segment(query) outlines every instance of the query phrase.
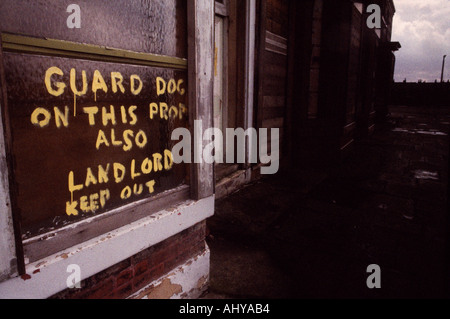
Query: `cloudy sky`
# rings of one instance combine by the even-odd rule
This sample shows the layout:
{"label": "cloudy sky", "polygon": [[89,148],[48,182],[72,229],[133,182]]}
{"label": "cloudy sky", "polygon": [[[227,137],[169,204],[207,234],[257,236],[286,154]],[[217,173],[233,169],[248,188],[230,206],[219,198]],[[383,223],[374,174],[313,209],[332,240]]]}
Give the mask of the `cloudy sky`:
{"label": "cloudy sky", "polygon": [[396,10],[396,14],[394,18],[392,41],[399,41],[403,47],[395,53],[396,57],[395,81],[402,81],[406,78],[408,82],[416,82],[420,79],[432,82],[437,79],[440,80],[443,55],[447,55],[444,79],[450,79],[450,0],[394,0]]}

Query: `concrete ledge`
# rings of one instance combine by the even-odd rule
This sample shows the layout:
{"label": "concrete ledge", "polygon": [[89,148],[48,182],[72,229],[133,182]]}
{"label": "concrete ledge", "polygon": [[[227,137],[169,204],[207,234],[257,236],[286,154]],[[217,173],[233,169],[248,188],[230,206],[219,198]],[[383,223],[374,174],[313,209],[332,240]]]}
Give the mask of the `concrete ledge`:
{"label": "concrete ledge", "polygon": [[208,218],[214,214],[214,196],[198,201],[188,201],[180,204],[168,210],[164,210],[158,213],[73,247],[60,252],[34,263],[27,265],[27,275],[11,279],[0,283],[0,299],[38,299],[47,298],[67,288],[67,279],[72,273],[67,271],[70,265],[78,265],[81,270],[81,280],[88,278],[103,270],[108,268],[182,231],[187,229]]}

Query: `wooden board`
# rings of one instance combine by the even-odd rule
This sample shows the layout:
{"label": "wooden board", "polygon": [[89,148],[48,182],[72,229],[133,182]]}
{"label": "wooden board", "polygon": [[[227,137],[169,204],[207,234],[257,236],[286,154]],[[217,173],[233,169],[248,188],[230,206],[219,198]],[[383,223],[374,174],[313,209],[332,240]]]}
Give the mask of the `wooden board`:
{"label": "wooden board", "polygon": [[[55,39],[79,43],[91,44],[111,48],[187,58],[187,15],[186,10],[187,4],[185,0],[166,0],[162,1],[144,0],[135,1],[125,0],[95,0],[79,0],[75,2],[71,2],[56,0],[39,1],[9,0],[1,0],[0,5],[0,30],[3,32],[40,38]],[[67,23],[70,13],[67,13],[67,6],[72,3],[79,5],[81,13],[81,24],[79,29],[68,29]]]}
{"label": "wooden board", "polygon": [[187,71],[141,66],[14,53],[4,53],[4,59],[12,151],[12,170],[15,206],[20,214],[24,239],[70,223],[97,215],[118,207],[150,197],[188,182],[187,167],[173,164],[170,151],[175,143],[171,141],[171,134],[177,127],[188,127],[187,82]]}

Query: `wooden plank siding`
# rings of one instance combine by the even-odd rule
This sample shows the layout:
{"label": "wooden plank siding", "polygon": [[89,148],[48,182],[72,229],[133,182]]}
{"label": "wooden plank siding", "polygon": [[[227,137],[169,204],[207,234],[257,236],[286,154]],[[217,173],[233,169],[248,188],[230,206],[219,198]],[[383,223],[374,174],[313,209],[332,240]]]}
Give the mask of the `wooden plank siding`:
{"label": "wooden plank siding", "polygon": [[346,103],[345,118],[343,134],[341,141],[341,150],[344,150],[352,144],[355,140],[356,122],[356,110],[360,108],[361,101],[360,92],[360,69],[362,29],[362,15],[355,6],[352,6],[351,11],[351,16],[350,35],[348,55],[348,69],[347,86]]}
{"label": "wooden plank siding", "polygon": [[[288,59],[289,45],[288,41],[289,33],[289,0],[264,0],[261,5],[259,18],[260,24],[259,71],[257,128],[276,128],[280,129],[280,154],[282,154],[283,145],[282,140],[284,133],[286,122],[287,87],[288,83]],[[268,140],[271,144],[270,132]],[[267,149],[270,151],[270,144]]]}

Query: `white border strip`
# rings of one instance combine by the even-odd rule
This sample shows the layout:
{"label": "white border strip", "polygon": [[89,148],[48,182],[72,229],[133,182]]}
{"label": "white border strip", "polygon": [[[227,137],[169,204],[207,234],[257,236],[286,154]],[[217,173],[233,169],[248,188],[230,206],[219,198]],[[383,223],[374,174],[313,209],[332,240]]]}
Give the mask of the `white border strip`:
{"label": "white border strip", "polygon": [[[6,156],[4,133],[3,135],[4,129],[2,116],[0,113],[0,281],[12,275],[16,274],[17,265],[16,256],[16,250],[11,203],[9,193],[9,174]],[[2,110],[3,106],[0,100],[0,107]]]}
{"label": "white border strip", "polygon": [[158,213],[83,243],[39,261],[27,265],[27,274],[32,277],[27,280],[17,277],[4,282],[0,283],[0,299],[36,299],[47,298],[67,288],[66,280],[71,273],[67,273],[67,266],[74,264],[80,266],[81,272],[81,280],[88,278],[164,240],[185,230],[210,217],[214,214],[214,196],[198,201],[188,201],[170,209],[164,210]]}
{"label": "white border strip", "polygon": [[[254,102],[255,68],[255,62],[254,55],[255,57],[256,33],[256,0],[247,0],[246,25],[246,32],[245,36],[246,40],[245,71],[245,84],[246,88],[245,93],[245,101],[246,105],[245,118],[245,128],[246,130],[253,127],[254,113]],[[253,156],[251,147],[246,147],[247,153],[246,163],[248,164]],[[251,140],[247,142],[251,145],[252,141]]]}

